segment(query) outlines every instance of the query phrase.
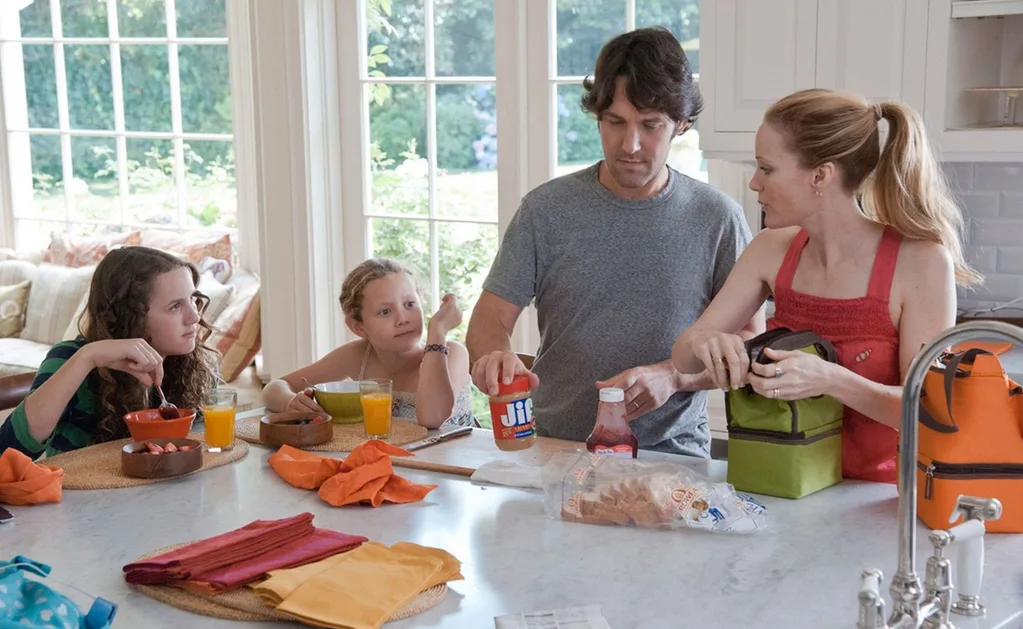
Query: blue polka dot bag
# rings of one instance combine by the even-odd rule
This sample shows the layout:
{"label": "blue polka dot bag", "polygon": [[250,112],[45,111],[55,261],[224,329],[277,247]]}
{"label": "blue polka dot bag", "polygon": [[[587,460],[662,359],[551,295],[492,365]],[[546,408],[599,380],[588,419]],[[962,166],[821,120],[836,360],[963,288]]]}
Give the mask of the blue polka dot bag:
{"label": "blue polka dot bag", "polygon": [[51,570],[50,566],[19,555],[10,561],[0,561],[0,629],[105,629],[110,628],[118,607],[109,601],[86,594],[93,602],[85,613],[71,598],[54,589],[52,585],[60,585],[77,590],[74,586],[61,583],[49,576]]}

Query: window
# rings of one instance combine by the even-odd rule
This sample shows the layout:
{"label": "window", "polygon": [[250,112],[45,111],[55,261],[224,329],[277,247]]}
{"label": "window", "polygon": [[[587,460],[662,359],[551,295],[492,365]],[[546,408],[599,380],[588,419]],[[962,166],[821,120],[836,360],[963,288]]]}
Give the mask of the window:
{"label": "window", "polygon": [[[520,191],[498,190],[498,179],[531,188],[554,176],[592,164],[603,157],[595,119],[580,108],[582,78],[591,73],[599,50],[609,38],[635,26],[664,25],[674,33],[698,69],[699,0],[362,0],[339,5],[341,23],[360,24],[360,37],[340,37],[338,53],[344,59],[360,58],[358,72],[345,73],[340,85],[342,115],[349,129],[344,150],[360,156],[342,163],[341,184],[364,202],[345,206],[345,247],[360,254],[346,257],[346,271],[367,256],[395,257],[415,267],[424,280],[424,310],[431,315],[443,293],[455,293],[463,310],[472,310],[503,234],[500,229],[514,213]],[[706,180],[706,166],[697,147],[697,131],[690,131],[676,141],[669,163],[687,175]],[[529,104],[525,112],[503,105],[502,115],[511,119],[502,132],[503,154],[497,149],[497,95],[520,93]],[[486,398],[477,393],[473,409],[486,426]],[[495,36],[495,11],[516,21]],[[535,344],[524,338],[515,345],[520,351],[535,352]],[[498,70],[498,45],[504,60],[519,60]],[[547,37],[551,37],[539,53],[530,43]],[[454,336],[463,338],[468,316]],[[532,321],[529,308],[523,320]]]}
{"label": "window", "polygon": [[[444,293],[455,293],[463,310],[474,306],[498,243],[496,114],[493,0],[366,0],[366,65],[361,87],[368,107],[370,200],[362,218],[370,241],[369,254],[400,259],[416,268],[424,282],[424,311],[432,315]],[[455,336],[463,337],[468,316]]]}
{"label": "window", "polygon": [[[586,167],[603,158],[600,138],[593,116],[580,108],[583,78],[593,73],[596,57],[605,42],[624,31],[653,26],[664,26],[680,41],[697,80],[699,67],[699,0],[558,0],[556,4],[556,38],[554,72],[549,82],[555,92],[557,127],[557,163],[555,174],[560,175]],[[696,126],[674,141],[668,162],[676,170],[702,181],[707,181],[706,163],[698,147],[699,119]]]}
{"label": "window", "polygon": [[14,242],[20,249],[45,249],[51,231],[65,231],[77,235],[99,235],[149,227],[183,230],[234,231],[237,226],[237,200],[234,173],[233,129],[225,0],[18,0],[0,5],[0,63],[10,178]]}

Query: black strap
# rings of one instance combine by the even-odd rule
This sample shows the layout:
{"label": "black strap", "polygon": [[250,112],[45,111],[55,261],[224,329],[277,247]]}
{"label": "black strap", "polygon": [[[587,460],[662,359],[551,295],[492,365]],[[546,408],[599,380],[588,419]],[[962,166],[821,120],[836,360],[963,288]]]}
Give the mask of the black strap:
{"label": "black strap", "polygon": [[[946,406],[951,425],[937,421],[927,410],[922,402],[923,392],[921,394],[921,402],[919,408],[919,421],[927,427],[937,432],[948,434],[957,432],[959,429],[952,415],[952,392],[955,378],[959,377],[964,378],[969,376],[971,372],[963,370],[960,374],[960,364],[971,365],[978,355],[992,355],[991,352],[978,348],[974,348],[963,352],[951,355],[944,364],[943,384]],[[932,367],[931,371],[942,371]]]}

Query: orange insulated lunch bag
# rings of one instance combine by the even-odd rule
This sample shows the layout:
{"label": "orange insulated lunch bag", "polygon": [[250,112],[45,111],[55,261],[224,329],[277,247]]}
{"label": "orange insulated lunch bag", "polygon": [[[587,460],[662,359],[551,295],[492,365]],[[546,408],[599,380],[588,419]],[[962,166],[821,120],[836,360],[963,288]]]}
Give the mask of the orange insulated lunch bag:
{"label": "orange insulated lunch bag", "polygon": [[959,495],[999,499],[1004,507],[1001,519],[985,523],[989,532],[1023,533],[1023,388],[1007,377],[997,356],[983,349],[968,349],[964,351],[943,354],[930,368],[924,379],[919,411],[918,488],[917,507],[920,518],[929,528],[942,529],[947,528]]}

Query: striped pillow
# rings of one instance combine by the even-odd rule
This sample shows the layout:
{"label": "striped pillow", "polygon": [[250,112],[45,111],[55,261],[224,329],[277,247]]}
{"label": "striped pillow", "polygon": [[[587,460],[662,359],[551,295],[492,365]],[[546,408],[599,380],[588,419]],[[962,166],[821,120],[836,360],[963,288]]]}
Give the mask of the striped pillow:
{"label": "striped pillow", "polygon": [[226,383],[235,380],[254,359],[261,347],[259,278],[237,268],[229,284],[235,286],[235,293],[230,303],[216,320],[214,333],[206,344],[220,352],[219,374]]}
{"label": "striped pillow", "polygon": [[75,268],[43,263],[36,268],[30,291],[24,327],[20,334],[20,338],[50,345],[60,342],[83,296],[88,290],[95,267],[91,266]]}

